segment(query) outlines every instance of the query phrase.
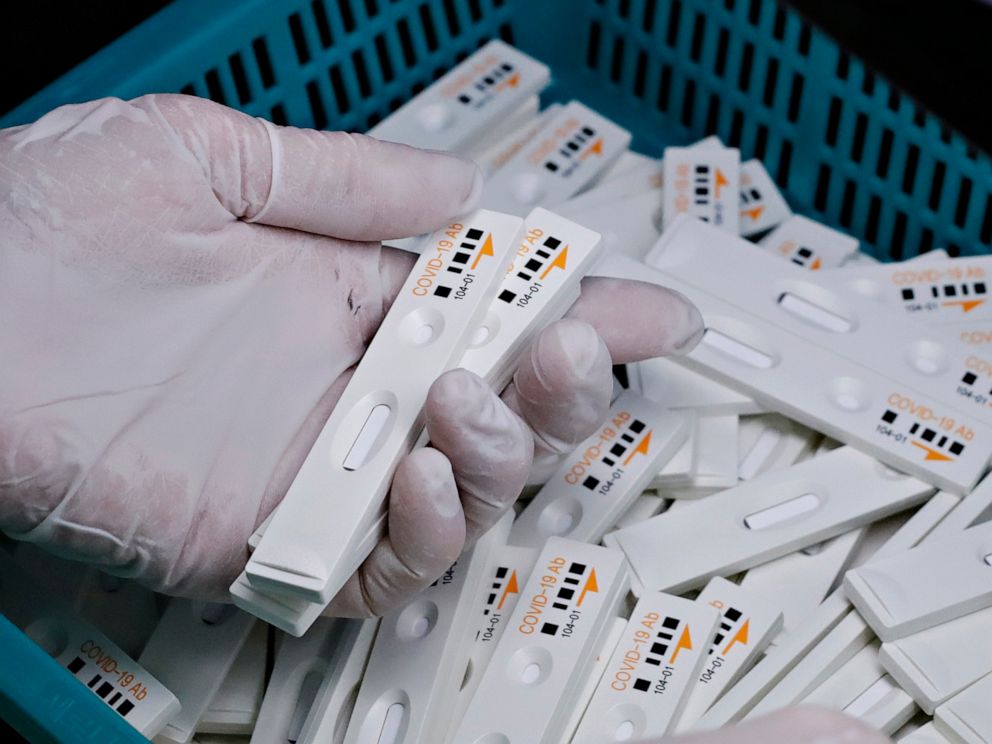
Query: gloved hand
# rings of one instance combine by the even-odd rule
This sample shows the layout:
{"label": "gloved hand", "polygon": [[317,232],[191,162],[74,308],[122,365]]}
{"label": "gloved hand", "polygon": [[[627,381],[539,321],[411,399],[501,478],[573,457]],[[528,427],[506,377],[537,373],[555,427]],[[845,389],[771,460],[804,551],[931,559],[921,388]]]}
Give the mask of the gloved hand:
{"label": "gloved hand", "polygon": [[[247,559],[246,539],[283,496],[415,259],[374,242],[433,230],[476,206],[482,185],[479,170],[469,161],[353,135],[280,128],[201,99],[162,94],[126,102],[108,99],[57,109],[30,126],[0,131],[0,530],[173,594],[222,600]],[[398,466],[390,495],[388,533],[331,604],[333,614],[382,613],[430,583],[513,502],[532,470],[538,479],[604,419],[611,391],[611,363],[689,350],[701,334],[701,316],[682,296],[642,283],[589,278],[569,318],[548,327],[536,340],[501,399],[471,373],[455,370],[437,379],[425,404],[431,447],[413,452]]]}

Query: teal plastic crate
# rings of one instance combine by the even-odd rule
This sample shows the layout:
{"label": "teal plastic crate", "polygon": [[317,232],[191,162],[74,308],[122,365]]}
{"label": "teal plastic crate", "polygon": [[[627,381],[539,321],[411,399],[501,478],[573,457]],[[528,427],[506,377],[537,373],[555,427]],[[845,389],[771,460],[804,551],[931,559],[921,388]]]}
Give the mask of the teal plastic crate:
{"label": "teal plastic crate", "polygon": [[554,81],[546,100],[580,99],[633,131],[635,149],[658,155],[664,145],[686,143],[714,133],[749,157],[762,159],[796,210],[857,236],[867,250],[884,259],[907,258],[935,247],[947,247],[952,255],[988,253],[992,244],[992,171],[989,159],[777,0],[221,0],[178,0],[1,119],[2,127],[31,121],[56,105],[110,95],[127,98],[150,92],[178,91],[205,96],[281,124],[364,131],[490,38],[500,37],[552,66]]}

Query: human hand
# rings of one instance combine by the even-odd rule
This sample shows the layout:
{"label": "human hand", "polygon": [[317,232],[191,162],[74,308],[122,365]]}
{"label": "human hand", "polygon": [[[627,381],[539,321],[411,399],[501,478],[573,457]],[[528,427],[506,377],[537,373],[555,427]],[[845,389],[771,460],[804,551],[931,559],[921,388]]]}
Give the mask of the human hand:
{"label": "human hand", "polygon": [[[126,102],[108,99],[57,109],[30,126],[0,131],[0,504],[0,530],[171,594],[221,600],[248,558],[246,540],[282,498],[414,261],[412,255],[380,248],[377,241],[427,232],[476,207],[482,185],[476,165],[455,157],[344,134],[276,127],[202,99],[162,94]],[[606,414],[611,390],[610,364],[691,349],[702,332],[700,314],[677,294],[642,283],[588,278],[569,318],[548,327],[535,341],[501,399],[471,373],[455,370],[436,380],[424,409],[432,446],[409,454],[395,474],[389,505],[388,533],[331,604],[331,612],[348,615],[380,614],[430,583],[515,500],[530,473],[546,476],[557,457],[593,431]]]}

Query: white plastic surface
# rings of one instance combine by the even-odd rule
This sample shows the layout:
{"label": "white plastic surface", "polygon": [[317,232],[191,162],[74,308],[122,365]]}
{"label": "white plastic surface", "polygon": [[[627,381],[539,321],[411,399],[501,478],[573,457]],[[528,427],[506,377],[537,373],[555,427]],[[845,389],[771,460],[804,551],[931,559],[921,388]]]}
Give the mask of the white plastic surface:
{"label": "white plastic surface", "polygon": [[628,624],[626,617],[615,617],[602,645],[598,651],[591,671],[587,676],[583,687],[577,698],[561,740],[562,744],[571,744],[582,718],[606,671],[608,663],[613,656]]}
{"label": "white plastic surface", "polygon": [[799,267],[813,271],[838,267],[858,250],[859,242],[854,238],[801,215],[793,215],[760,241],[760,245],[772,254],[785,259]]}
{"label": "white plastic surface", "polygon": [[656,493],[648,491],[641,494],[617,520],[616,525],[617,529],[633,525],[650,518],[664,511],[667,503],[665,499]]}
{"label": "white plastic surface", "polygon": [[919,713],[919,709],[911,696],[895,684],[889,676],[885,674],[843,709],[844,713],[857,717],[870,727],[890,736]]}
{"label": "white plastic surface", "polygon": [[963,744],[989,744],[992,740],[992,673],[937,708],[934,715],[934,726],[951,741]]}
{"label": "white plastic surface", "polygon": [[987,608],[882,645],[880,659],[883,666],[914,698],[924,711],[932,715],[936,707],[992,671],[992,608]]}
{"label": "white plastic surface", "polygon": [[664,152],[663,189],[663,224],[666,229],[681,215],[688,215],[709,223],[717,228],[737,235],[740,215],[740,152],[734,148],[667,147]]}
{"label": "white plastic surface", "polygon": [[618,605],[629,587],[623,557],[615,551],[559,538],[550,538],[542,552],[454,739],[455,744],[470,744],[480,740],[516,744],[558,744],[577,696],[595,661],[595,652],[610,629]]}
{"label": "white plastic surface", "polygon": [[931,722],[922,726],[910,733],[906,736],[895,739],[901,744],[949,744],[951,740],[944,736]]}
{"label": "white plastic surface", "polygon": [[[671,510],[640,524],[607,535],[606,544],[622,549],[631,565],[636,584],[646,590],[681,592],[701,585],[714,576],[733,574],[830,538],[922,502],[933,490],[928,484],[890,470],[868,456],[848,448],[841,448],[783,470],[769,473],[678,510]],[[744,522],[748,517],[767,514],[767,510],[807,497],[815,497],[819,505],[800,515],[766,528],[749,529]],[[679,561],[666,560],[664,555],[679,555]]]}
{"label": "white plastic surface", "polygon": [[265,690],[265,678],[268,650],[268,627],[261,623],[256,623],[224,680],[196,725],[196,733],[231,734],[251,734],[255,726]]}
{"label": "white plastic surface", "polygon": [[678,449],[652,478],[649,484],[650,488],[660,491],[667,491],[674,487],[690,487],[696,468],[696,454],[699,435],[698,417],[695,411],[691,409],[681,409],[680,413],[688,418],[689,435]]}
{"label": "white plastic surface", "polygon": [[492,40],[425,90],[369,130],[368,134],[377,138],[422,148],[464,152],[500,123],[502,119],[515,112],[534,94],[540,91],[550,81],[550,71],[545,65],[498,40]]}
{"label": "white plastic surface", "polygon": [[560,103],[551,103],[515,131],[509,133],[497,142],[478,154],[474,159],[487,176],[502,167],[534,137],[552,116],[553,118],[562,107]]}
{"label": "white plastic surface", "polygon": [[[432,381],[457,363],[495,296],[513,250],[519,246],[521,219],[481,210],[433,234],[383,322],[248,563],[245,573],[254,589],[269,594],[286,594],[314,603],[327,603],[371,550],[384,514],[384,501],[394,469],[422,433],[422,405]],[[345,470],[343,460],[373,407],[380,404],[389,406],[391,414],[365,464],[356,470]],[[251,610],[253,604],[237,594],[237,583],[231,588],[236,602]],[[395,375],[396,354],[402,354],[404,375]],[[332,498],[335,493],[356,494],[353,498]],[[286,628],[299,633],[292,625],[292,617]],[[429,338],[425,342],[421,333],[426,329]]]}
{"label": "white plastic surface", "polygon": [[696,423],[697,431],[695,446],[693,473],[688,485],[697,488],[728,488],[737,484],[738,480],[739,445],[738,436],[738,417],[734,415],[699,416]]}
{"label": "white plastic surface", "polygon": [[806,458],[815,450],[822,438],[819,433],[777,414],[764,414],[755,416],[741,417],[738,426],[738,450],[739,454],[738,473],[739,480],[749,480],[762,473],[784,469]]}
{"label": "white plastic surface", "polygon": [[[802,703],[843,710],[852,705],[877,682],[885,676],[885,671],[881,666],[878,659],[879,646],[876,641],[865,646],[802,699]],[[855,709],[871,707],[871,699],[865,699]]]}
{"label": "white plastic surface", "polygon": [[782,628],[783,616],[778,606],[723,578],[717,577],[710,581],[696,600],[697,603],[716,608],[720,613],[720,625],[709,649],[697,682],[690,691],[687,702],[675,730],[681,732],[689,730],[724,691],[731,687],[762,654]]}
{"label": "white plastic surface", "polygon": [[[588,210],[596,210],[607,204],[615,204],[627,198],[651,192],[658,196],[657,204],[660,216],[661,200],[660,192],[663,175],[663,161],[649,158],[628,151],[621,154],[614,165],[603,174],[599,182],[587,190],[561,203],[556,210],[564,216],[584,214]],[[626,170],[619,167],[626,163],[630,164]]]}
{"label": "white plastic surface", "polygon": [[640,598],[573,739],[573,744],[601,744],[608,742],[657,738],[673,730],[708,657],[708,650],[721,621],[721,614],[714,607],[669,595],[651,592]]}
{"label": "white plastic surface", "polygon": [[[686,294],[701,310],[707,329],[699,346],[679,360],[748,393],[778,411],[836,439],[858,446],[890,464],[956,493],[969,491],[983,471],[992,441],[988,412],[956,390],[969,350],[954,338],[934,337],[905,318],[863,298],[833,293],[806,279],[805,275],[746,241],[687,218],[667,231],[647,258],[662,271],[661,281]],[[782,307],[779,299],[794,296],[851,323],[847,334],[830,330]]]}
{"label": "white plastic surface", "polygon": [[481,204],[486,208],[523,216],[536,206],[553,207],[583,190],[626,149],[630,141],[630,133],[578,102],[574,101],[564,106],[532,139],[530,143],[518,152],[502,167],[490,176],[485,185]]}
{"label": "white plastic surface", "polygon": [[641,260],[661,234],[662,189],[656,188],[592,205],[585,204],[585,193],[576,198],[584,202],[574,207],[570,201],[555,206],[556,212],[602,234],[605,249],[611,252],[618,252]]}
{"label": "white plastic surface", "polygon": [[[628,368],[636,368],[642,393],[647,397],[665,402],[673,409],[695,409],[712,415],[753,414],[762,413],[765,409],[748,396],[666,358],[653,358],[636,363]],[[645,281],[653,281],[641,273],[641,264],[631,262],[629,275],[621,278],[640,278]],[[605,271],[602,263],[593,273],[600,275],[613,275],[612,271]],[[660,284],[665,280],[660,275],[655,277]]]}
{"label": "white plastic surface", "polygon": [[549,536],[559,536],[586,542],[597,542],[648,484],[661,465],[676,452],[689,433],[689,418],[629,391],[625,391],[612,405],[605,422],[594,434],[579,444],[518,517],[510,534],[509,544],[540,548]]}
{"label": "white plastic surface", "polygon": [[760,160],[752,159],[742,163],[740,167],[740,220],[739,227],[741,235],[747,237],[758,235],[778,225],[791,216],[792,212],[775,183]]}

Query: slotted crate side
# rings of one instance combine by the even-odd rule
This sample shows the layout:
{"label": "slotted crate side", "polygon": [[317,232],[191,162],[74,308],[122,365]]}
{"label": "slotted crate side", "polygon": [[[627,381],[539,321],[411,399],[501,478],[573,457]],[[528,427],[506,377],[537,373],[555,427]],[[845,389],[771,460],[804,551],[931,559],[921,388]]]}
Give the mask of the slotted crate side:
{"label": "slotted crate side", "polygon": [[593,0],[577,3],[508,0],[292,0],[274,4],[263,0],[178,1],[1,120],[3,125],[29,121],[56,104],[106,95],[129,97],[148,91],[180,91],[205,96],[279,123],[351,130],[366,129],[492,37],[500,36],[553,66],[555,81],[545,99],[579,98],[632,130],[636,147],[655,153],[666,144],[685,143],[714,132],[747,157],[762,158],[796,209],[861,238],[865,248],[881,258],[907,258],[940,245],[955,253],[986,253],[992,244],[992,171],[987,157],[973,152],[958,136],[776,0]]}

